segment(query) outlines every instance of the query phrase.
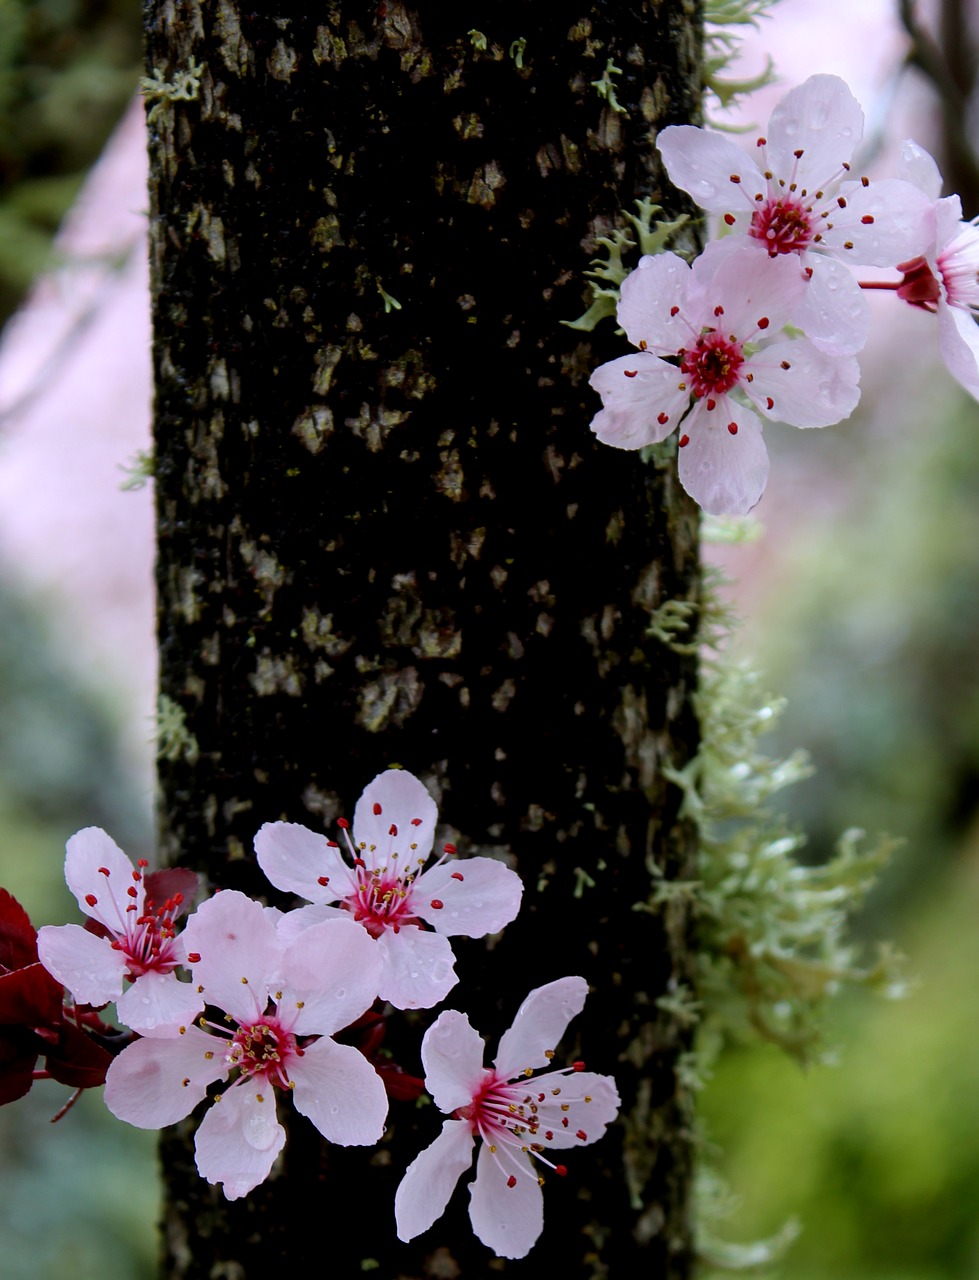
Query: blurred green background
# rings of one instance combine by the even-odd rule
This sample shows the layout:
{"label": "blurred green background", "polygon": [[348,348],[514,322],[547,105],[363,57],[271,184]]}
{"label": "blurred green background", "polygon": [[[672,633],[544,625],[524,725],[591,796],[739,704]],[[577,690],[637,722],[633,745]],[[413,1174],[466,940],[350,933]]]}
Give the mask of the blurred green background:
{"label": "blurred green background", "polygon": [[[859,939],[893,938],[916,982],[904,1001],[888,1002],[860,992],[841,998],[826,1033],[839,1064],[802,1070],[770,1046],[730,1045],[702,1096],[706,1151],[741,1202],[726,1231],[733,1240],[771,1236],[791,1217],[802,1222],[802,1235],[775,1271],[794,1280],[972,1280],[979,1272],[979,867],[979,407],[957,391],[937,362],[934,331],[921,327],[878,336],[867,351],[864,401],[852,421],[824,432],[770,431],[773,479],[759,514],[768,531],[762,542],[726,551],[723,563],[740,581],[733,594],[748,617],[734,644],[790,703],[769,748],[776,755],[804,745],[817,765],[815,777],[784,794],[789,820],[809,832],[808,857],[825,860],[841,830],[854,825],[906,839],[856,926]],[[62,878],[63,842],[79,826],[101,824],[134,856],[151,847],[146,798],[138,795],[122,760],[113,698],[70,675],[49,610],[0,583],[0,882],[20,899],[37,925],[77,918]],[[139,7],[134,1],[0,0],[0,321],[10,313],[36,273],[51,261],[50,236],[135,88],[139,72]],[[60,1280],[69,1258],[73,1275],[135,1280],[153,1273],[158,1208],[153,1137],[111,1120],[94,1093],[52,1127],[67,1091],[45,1081],[24,1101],[0,1110],[0,1247],[4,1280]]]}

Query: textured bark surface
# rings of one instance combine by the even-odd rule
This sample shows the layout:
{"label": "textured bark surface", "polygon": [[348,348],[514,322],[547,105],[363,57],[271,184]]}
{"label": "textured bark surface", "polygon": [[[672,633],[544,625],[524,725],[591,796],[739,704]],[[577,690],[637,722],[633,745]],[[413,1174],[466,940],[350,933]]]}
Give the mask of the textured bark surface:
{"label": "textured bark surface", "polygon": [[[522,916],[495,943],[456,941],[460,984],[448,997],[493,1044],[530,988],[566,974],[581,973],[595,989],[559,1056],[617,1076],[623,1119],[600,1144],[572,1154],[567,1179],[547,1178],[544,1236],[526,1261],[502,1263],[471,1236],[464,1179],[443,1220],[410,1246],[395,1240],[392,1199],[403,1169],[440,1129],[436,1109],[393,1101],[386,1138],[376,1151],[329,1147],[297,1116],[281,1167],[245,1201],[229,1204],[195,1174],[191,1121],[164,1136],[165,1275],[237,1278],[292,1263],[387,1277],[528,1275],[545,1262],[565,1277],[689,1276],[690,1105],[676,1073],[690,1033],[669,997],[690,983],[688,923],[678,907],[636,911],[651,895],[653,865],[668,878],[689,878],[693,846],[662,764],[682,765],[696,747],[692,663],[646,636],[651,611],[668,599],[697,596],[696,518],[673,473],[596,444],[587,427],[599,403],[586,384],[592,367],[624,349],[609,320],[592,336],[559,325],[584,310],[583,276],[597,243],[639,196],[663,194],[652,141],[658,127],[697,118],[699,41],[696,0],[550,7],[527,0],[475,8],[326,3],[297,18],[290,7],[151,0],[147,5],[148,74],[170,84],[193,72],[197,98],[150,100],[162,692],[186,718],[161,763],[164,856],[204,871],[213,887],[236,887],[278,903],[252,860],[251,839],[261,823],[283,817],[322,830],[352,807],[367,780],[397,762],[428,782],[461,852],[503,856],[525,879]],[[432,1013],[392,1017],[386,1042],[405,1068],[420,1074],[419,1041]],[[609,59],[619,112],[596,91]]]}

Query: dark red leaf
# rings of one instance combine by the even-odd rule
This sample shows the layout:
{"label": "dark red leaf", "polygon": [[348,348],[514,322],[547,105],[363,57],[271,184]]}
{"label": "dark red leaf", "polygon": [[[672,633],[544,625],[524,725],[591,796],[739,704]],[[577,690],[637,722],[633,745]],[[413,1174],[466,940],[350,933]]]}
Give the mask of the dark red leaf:
{"label": "dark red leaf", "polygon": [[0,966],[12,970],[37,962],[36,932],[25,910],[9,892],[0,887]]}
{"label": "dark red leaf", "polygon": [[46,1056],[46,1066],[52,1077],[62,1083],[75,1087],[95,1087],[104,1083],[106,1072],[113,1056],[72,1023],[64,1021],[60,1043],[57,1050],[49,1051]]}
{"label": "dark red leaf", "polygon": [[0,975],[0,1025],[47,1026],[55,1026],[61,1021],[63,1005],[63,989],[38,961],[6,974]]}
{"label": "dark red leaf", "polygon": [[147,900],[152,902],[155,908],[159,908],[168,900],[173,900],[179,895],[183,899],[173,912],[174,918],[189,910],[198,891],[199,879],[198,874],[187,868],[176,867],[157,871],[147,874],[144,881]]}
{"label": "dark red leaf", "polygon": [[33,1073],[38,1057],[34,1037],[28,1032],[18,1028],[0,1033],[0,1105],[15,1101],[27,1094],[33,1082]]}
{"label": "dark red leaf", "polygon": [[410,1075],[394,1064],[379,1064],[375,1062],[374,1066],[384,1085],[389,1097],[398,1101],[412,1101],[416,1099],[425,1091],[423,1079]]}

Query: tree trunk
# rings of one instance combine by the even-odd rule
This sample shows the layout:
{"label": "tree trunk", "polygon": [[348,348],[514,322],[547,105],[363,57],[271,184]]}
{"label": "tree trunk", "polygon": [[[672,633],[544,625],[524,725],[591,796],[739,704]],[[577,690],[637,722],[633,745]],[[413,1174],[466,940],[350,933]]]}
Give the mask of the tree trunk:
{"label": "tree trunk", "polygon": [[[163,1135],[166,1276],[236,1279],[292,1263],[317,1263],[344,1277],[375,1269],[383,1277],[530,1275],[544,1262],[566,1279],[647,1274],[670,1280],[691,1274],[689,1100],[677,1073],[690,1036],[681,991],[691,985],[688,923],[678,902],[650,909],[654,877],[692,878],[693,841],[661,766],[682,766],[695,748],[694,662],[647,636],[651,612],[669,598],[697,598],[696,512],[667,467],[596,444],[587,427],[600,402],[586,384],[592,367],[625,349],[609,321],[593,336],[562,326],[588,305],[582,278],[601,236],[642,196],[663,193],[653,140],[658,128],[698,116],[699,37],[697,0],[584,3],[573,10],[520,0],[471,11],[452,5],[326,3],[297,18],[291,6],[147,0],[149,90],[161,689],[169,725],[160,767],[163,858],[282,906],[253,861],[252,836],[263,822],[283,818],[325,830],[381,769],[397,761],[428,783],[460,852],[504,856],[525,881],[523,911],[497,942],[455,940],[460,982],[445,1007],[463,1009],[492,1046],[531,987],[579,973],[594,990],[561,1053],[616,1076],[624,1107],[618,1124],[545,1186],[545,1232],[527,1261],[502,1263],[472,1236],[462,1183],[441,1222],[407,1246],[395,1239],[392,1196],[407,1164],[440,1130],[436,1109],[393,1100],[386,1135],[377,1150],[329,1147],[303,1118],[291,1116],[284,1162],[250,1197],[230,1204],[195,1173],[191,1121]],[[419,1043],[433,1012],[390,1017],[386,1044],[405,1069],[420,1074]]]}

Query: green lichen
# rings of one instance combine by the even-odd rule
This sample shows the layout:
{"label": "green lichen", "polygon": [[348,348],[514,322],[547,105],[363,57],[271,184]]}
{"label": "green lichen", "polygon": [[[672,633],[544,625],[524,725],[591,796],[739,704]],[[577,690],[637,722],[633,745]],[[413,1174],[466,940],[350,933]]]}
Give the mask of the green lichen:
{"label": "green lichen", "polygon": [[149,481],[153,479],[155,472],[155,458],[152,450],[138,450],[129,463],[119,468],[126,476],[119,486],[122,491],[136,491],[144,488]]}
{"label": "green lichen", "polygon": [[615,83],[612,77],[623,74],[623,69],[615,65],[612,58],[608,58],[604,71],[599,79],[591,82],[591,87],[595,88],[599,96],[605,100],[612,111],[618,114],[626,114],[626,108],[618,102],[615,91]]}
{"label": "green lichen", "polygon": [[159,759],[174,762],[184,759],[189,765],[194,765],[200,757],[199,746],[195,736],[187,728],[185,710],[165,694],[161,694],[158,698],[156,724],[157,755]]}
{"label": "green lichen", "polygon": [[159,114],[176,101],[196,101],[200,96],[200,78],[204,70],[204,64],[191,62],[189,70],[177,72],[171,81],[167,81],[159,68],[154,67],[151,77],[142,77],[140,81],[140,89],[146,101],[153,104],[147,114],[147,123],[154,123]]}
{"label": "green lichen", "polygon": [[[730,29],[740,27],[757,27],[759,21],[778,0],[705,0],[704,13],[704,47],[703,76],[705,92],[713,95],[722,110],[728,109],[753,92],[775,81],[773,60],[766,56],[766,64],[763,70],[754,77],[739,79],[725,77],[723,73],[737,58],[743,37],[741,33]],[[733,132],[745,131],[719,121],[707,115],[712,128]]]}

